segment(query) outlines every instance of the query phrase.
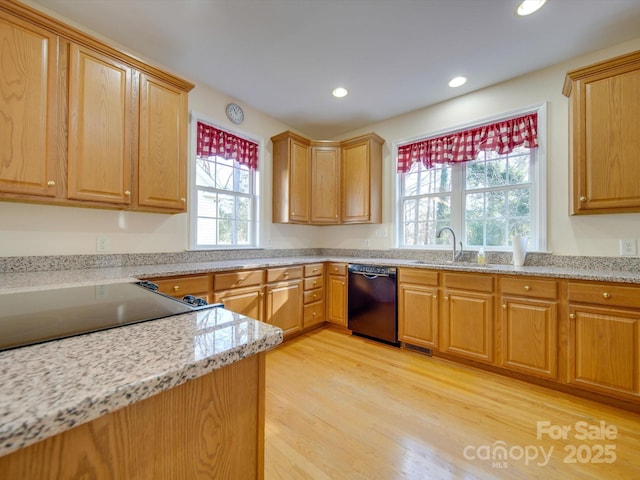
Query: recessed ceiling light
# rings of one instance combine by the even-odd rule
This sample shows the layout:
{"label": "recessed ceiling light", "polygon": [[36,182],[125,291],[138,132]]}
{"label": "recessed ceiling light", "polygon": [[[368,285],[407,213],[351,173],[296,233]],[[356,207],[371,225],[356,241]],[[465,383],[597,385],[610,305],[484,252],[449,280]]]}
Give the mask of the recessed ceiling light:
{"label": "recessed ceiling light", "polygon": [[335,97],[340,98],[344,97],[348,94],[348,90],[346,88],[340,87],[336,87],[332,92]]}
{"label": "recessed ceiling light", "polygon": [[451,87],[454,88],[459,87],[465,84],[467,80],[466,77],[461,76],[457,76],[450,80],[448,84],[450,88]]}
{"label": "recessed ceiling light", "polygon": [[519,6],[517,10],[517,14],[521,16],[526,16],[531,14],[535,12],[541,8],[545,4],[546,0],[523,0]]}

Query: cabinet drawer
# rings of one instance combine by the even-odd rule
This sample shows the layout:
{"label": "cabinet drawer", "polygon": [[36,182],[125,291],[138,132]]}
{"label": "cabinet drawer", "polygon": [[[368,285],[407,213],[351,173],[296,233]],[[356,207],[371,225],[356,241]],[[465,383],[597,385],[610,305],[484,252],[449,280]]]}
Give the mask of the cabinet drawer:
{"label": "cabinet drawer", "polygon": [[303,270],[301,266],[295,267],[273,268],[267,270],[267,283],[282,281],[301,278]]}
{"label": "cabinet drawer", "polygon": [[323,264],[321,263],[316,264],[305,265],[304,268],[304,277],[308,277],[319,276],[323,274]]}
{"label": "cabinet drawer", "polygon": [[320,301],[323,299],[324,293],[322,287],[317,289],[306,291],[304,293],[304,304],[312,303],[315,302]]}
{"label": "cabinet drawer", "polygon": [[323,277],[313,277],[309,278],[305,278],[304,281],[304,290],[310,290],[318,288],[322,288],[324,285],[324,281]]}
{"label": "cabinet drawer", "polygon": [[551,299],[557,299],[558,293],[558,282],[554,280],[534,279],[530,278],[508,277],[502,277],[500,280],[500,290],[503,295],[512,295],[524,297]]}
{"label": "cabinet drawer", "polygon": [[422,285],[437,286],[438,284],[438,272],[429,270],[410,268],[400,268],[398,271],[398,282],[409,283]]}
{"label": "cabinet drawer", "polygon": [[183,277],[179,277],[164,279],[151,280],[159,286],[158,290],[165,294],[177,297],[182,297],[185,295],[189,295],[200,294],[209,292],[209,275],[201,275],[203,276]]}
{"label": "cabinet drawer", "polygon": [[263,281],[263,270],[253,270],[251,271],[242,271],[220,274],[216,274],[214,280],[214,290],[217,291],[247,286],[260,285]]}
{"label": "cabinet drawer", "polygon": [[576,302],[634,308],[640,308],[640,287],[630,286],[624,286],[608,284],[597,284],[569,282],[568,287],[568,298],[570,302]]}
{"label": "cabinet drawer", "polygon": [[493,292],[494,286],[494,277],[490,275],[462,274],[456,273],[443,273],[443,284],[446,288],[455,289],[459,289],[486,292]]}
{"label": "cabinet drawer", "polygon": [[329,263],[328,268],[328,273],[332,275],[346,275],[347,269],[347,264],[345,263]]}
{"label": "cabinet drawer", "polygon": [[304,328],[324,322],[324,306],[322,302],[318,302],[310,304],[304,306],[303,323]]}

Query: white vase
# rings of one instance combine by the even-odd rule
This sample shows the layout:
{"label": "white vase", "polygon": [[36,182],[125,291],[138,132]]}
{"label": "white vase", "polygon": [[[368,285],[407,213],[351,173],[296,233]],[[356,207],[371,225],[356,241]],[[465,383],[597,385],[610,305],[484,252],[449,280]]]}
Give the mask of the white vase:
{"label": "white vase", "polygon": [[527,250],[527,245],[528,241],[527,237],[523,237],[519,235],[515,235],[512,237],[513,255],[513,263],[515,267],[523,266],[525,261]]}

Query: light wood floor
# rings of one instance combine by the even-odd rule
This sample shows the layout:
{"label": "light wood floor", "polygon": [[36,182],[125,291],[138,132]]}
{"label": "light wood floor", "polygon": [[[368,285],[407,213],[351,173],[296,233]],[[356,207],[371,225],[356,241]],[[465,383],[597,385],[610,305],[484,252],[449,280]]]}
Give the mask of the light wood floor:
{"label": "light wood floor", "polygon": [[[420,354],[383,345],[329,329],[321,329],[288,342],[267,354],[265,480],[286,479],[461,479],[484,478],[517,479],[640,479],[640,416],[576,397]],[[599,428],[602,422],[617,429],[614,439],[583,440],[575,437],[586,429]],[[571,428],[564,439],[537,438],[537,422],[547,422],[552,429]],[[487,459],[500,446],[507,448],[505,461]],[[520,458],[520,452],[539,455],[534,459]],[[550,460],[545,465],[540,448],[547,454],[551,451]],[[601,463],[608,458],[613,463]]]}

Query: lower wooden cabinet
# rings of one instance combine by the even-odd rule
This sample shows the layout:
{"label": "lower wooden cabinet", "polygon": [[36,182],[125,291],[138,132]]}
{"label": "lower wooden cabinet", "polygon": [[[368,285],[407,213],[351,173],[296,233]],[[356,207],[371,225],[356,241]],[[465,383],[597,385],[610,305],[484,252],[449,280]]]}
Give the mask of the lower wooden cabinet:
{"label": "lower wooden cabinet", "polygon": [[439,290],[438,285],[438,272],[419,269],[399,269],[398,276],[398,338],[400,342],[431,349],[437,349],[439,344],[438,337],[439,312],[438,303]]}
{"label": "lower wooden cabinet", "polygon": [[327,269],[328,277],[327,284],[327,321],[342,326],[347,326],[347,263],[329,263]]}
{"label": "lower wooden cabinet", "polygon": [[260,286],[246,287],[220,291],[214,293],[214,301],[222,303],[226,309],[249,317],[258,320],[263,321],[264,315],[264,294],[263,287],[259,285]]}
{"label": "lower wooden cabinet", "polygon": [[321,263],[304,266],[304,299],[303,326],[304,330],[324,323],[325,319],[324,282],[324,265]]}
{"label": "lower wooden cabinet", "polygon": [[180,299],[187,295],[191,295],[205,299],[209,304],[212,300],[211,289],[211,274],[206,274],[202,275],[197,275],[155,278],[146,279],[158,285],[158,290],[162,293]]}
{"label": "lower wooden cabinet", "polygon": [[450,354],[486,363],[494,363],[494,297],[493,288],[494,278],[490,275],[485,275],[450,273],[444,273],[443,278],[444,291],[441,304],[442,312],[442,326],[440,338],[440,351]]}
{"label": "lower wooden cabinet", "polygon": [[285,281],[267,285],[266,290],[266,304],[265,321],[282,329],[284,333],[285,338],[303,330],[303,302],[302,279]]}
{"label": "lower wooden cabinet", "polygon": [[525,277],[505,277],[499,279],[501,295],[500,300],[501,305],[498,323],[498,347],[497,364],[507,369],[548,379],[556,380],[558,376],[558,352],[559,348],[558,335],[558,282],[554,279],[544,279]]}
{"label": "lower wooden cabinet", "polygon": [[567,355],[568,383],[584,389],[637,401],[640,397],[640,310],[640,287],[606,284],[570,282],[568,288],[568,318],[569,316]]}

